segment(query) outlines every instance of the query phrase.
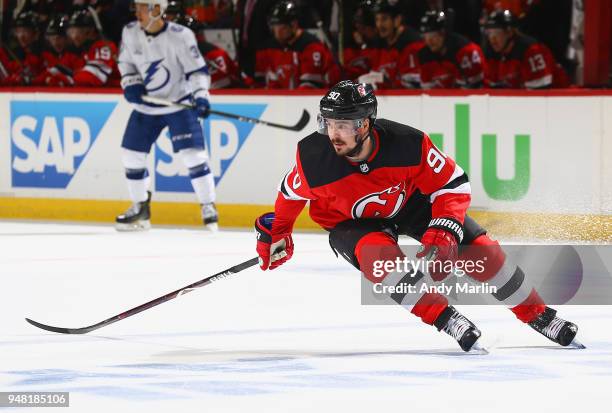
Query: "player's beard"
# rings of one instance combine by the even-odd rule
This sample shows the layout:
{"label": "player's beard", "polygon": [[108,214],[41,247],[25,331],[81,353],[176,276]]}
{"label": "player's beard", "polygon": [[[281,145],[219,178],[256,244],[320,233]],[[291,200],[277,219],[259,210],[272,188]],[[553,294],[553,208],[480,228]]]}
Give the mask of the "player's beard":
{"label": "player's beard", "polygon": [[367,134],[360,138],[356,135],[353,141],[355,144],[351,146],[345,141],[341,139],[330,139],[333,146],[337,156],[346,157],[355,157],[361,150],[366,139],[368,138],[369,134]]}

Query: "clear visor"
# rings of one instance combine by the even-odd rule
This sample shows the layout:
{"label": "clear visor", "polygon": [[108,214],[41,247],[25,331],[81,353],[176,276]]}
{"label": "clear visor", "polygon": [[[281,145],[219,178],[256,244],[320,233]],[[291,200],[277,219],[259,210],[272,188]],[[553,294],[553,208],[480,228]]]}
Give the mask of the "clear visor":
{"label": "clear visor", "polygon": [[335,119],[325,118],[320,112],[317,116],[318,133],[329,136],[331,135],[338,134],[345,137],[355,136],[364,123],[364,119],[352,120]]}

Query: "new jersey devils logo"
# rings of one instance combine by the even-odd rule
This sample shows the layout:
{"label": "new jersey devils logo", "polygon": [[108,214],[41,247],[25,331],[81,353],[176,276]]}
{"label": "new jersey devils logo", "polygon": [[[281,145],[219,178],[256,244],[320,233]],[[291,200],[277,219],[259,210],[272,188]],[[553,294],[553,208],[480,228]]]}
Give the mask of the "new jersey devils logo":
{"label": "new jersey devils logo", "polygon": [[352,207],[352,215],[353,219],[362,218],[390,218],[396,215],[403,205],[406,198],[405,185],[403,182],[377,193],[370,194],[358,200]]}

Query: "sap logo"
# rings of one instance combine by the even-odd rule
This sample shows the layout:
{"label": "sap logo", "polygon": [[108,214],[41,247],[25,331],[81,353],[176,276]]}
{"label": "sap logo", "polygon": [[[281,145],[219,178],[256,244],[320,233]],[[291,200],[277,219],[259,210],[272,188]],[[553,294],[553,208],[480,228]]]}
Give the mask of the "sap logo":
{"label": "sap logo", "polygon": [[[212,115],[203,122],[204,134],[208,153],[210,158],[209,162],[216,184],[220,182],[253,129],[254,125],[236,120],[222,117],[216,115]],[[155,151],[155,190],[170,192],[193,192],[187,169],[179,156],[172,151],[172,145],[167,132],[163,132],[156,142]],[[264,111],[267,105],[263,104],[214,104],[216,110],[239,114],[255,118],[259,118]]]}
{"label": "sap logo", "polygon": [[12,183],[14,187],[66,188],[93,144],[117,103],[113,102],[23,101],[14,101],[10,103],[11,115],[11,153]]}

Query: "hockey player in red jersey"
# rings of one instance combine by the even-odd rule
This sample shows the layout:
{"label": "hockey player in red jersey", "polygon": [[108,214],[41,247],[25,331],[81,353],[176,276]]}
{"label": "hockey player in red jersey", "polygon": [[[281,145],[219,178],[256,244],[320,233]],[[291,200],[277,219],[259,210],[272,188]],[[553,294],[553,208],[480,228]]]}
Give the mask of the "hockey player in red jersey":
{"label": "hockey player in red jersey", "polygon": [[361,76],[371,71],[378,60],[378,47],[379,39],[377,35],[374,13],[373,10],[374,0],[362,0],[355,12],[353,19],[353,27],[352,36],[346,43],[344,47],[343,66],[345,77],[356,80]]}
{"label": "hockey player in red jersey", "polygon": [[542,43],[517,31],[515,16],[508,10],[493,11],[488,17],[485,24],[486,35],[488,42],[486,50],[487,63],[486,78],[487,86],[495,88],[524,88],[528,89],[565,88],[570,85],[569,78],[563,69],[555,60],[549,48]]}
{"label": "hockey player in red jersey", "polygon": [[373,71],[360,77],[359,81],[372,84],[379,88],[413,88],[418,87],[418,71],[417,52],[423,47],[423,43],[418,32],[412,28],[403,24],[403,17],[400,12],[399,6],[394,2],[387,0],[377,0],[373,7],[377,31],[380,38],[377,55],[378,59],[374,67]]}
{"label": "hockey player in red jersey", "polygon": [[236,88],[242,86],[246,81],[240,76],[238,67],[236,63],[224,49],[207,41],[204,32],[199,24],[193,17],[179,13],[174,15],[171,21],[189,28],[194,32],[198,43],[198,47],[208,66],[211,79],[211,89],[232,88]]}
{"label": "hockey player in red jersey", "polygon": [[76,52],[82,59],[83,65],[74,69],[73,73],[55,73],[53,79],[50,84],[73,86],[87,86],[91,87],[110,86],[119,86],[119,74],[117,66],[117,47],[113,42],[102,39],[96,28],[92,14],[86,9],[75,11],[70,17],[68,24],[67,34]]}
{"label": "hockey player in red jersey", "polygon": [[42,57],[45,70],[36,77],[32,83],[35,85],[58,86],[69,86],[70,83],[64,84],[63,79],[68,76],[72,76],[75,70],[83,66],[84,62],[83,58],[76,53],[74,48],[70,47],[66,34],[69,18],[67,15],[58,15],[50,20],[45,31],[45,38],[48,44],[48,48],[42,52]]}
{"label": "hockey player in red jersey", "polygon": [[449,30],[446,13],[441,11],[430,11],[425,14],[421,20],[420,30],[423,35],[426,46],[419,52],[420,80],[422,89],[441,88],[479,88],[483,86],[484,80],[485,61],[483,53],[480,47],[466,38]]}
{"label": "hockey player in red jersey", "polygon": [[44,68],[40,50],[38,27],[39,21],[37,15],[31,11],[25,11],[19,13],[13,24],[13,34],[17,41],[18,47],[13,51],[0,49],[0,84],[15,86],[31,84],[34,78],[39,75]]}
{"label": "hockey player in red jersey", "polygon": [[[564,346],[572,342],[577,332],[576,325],[556,317],[556,311],[546,306],[536,291],[529,286],[521,269],[506,262],[504,253],[497,242],[490,238],[484,229],[466,214],[471,199],[469,179],[460,166],[436,148],[425,133],[405,125],[384,119],[377,119],[377,101],[371,85],[343,81],[332,88],[321,100],[317,131],[298,142],[295,166],[282,179],[273,213],[264,214],[256,220],[257,250],[262,270],[276,268],[291,258],[294,251],[292,232],[295,220],[308,201],[312,219],[329,232],[329,241],[333,250],[363,272],[370,281],[374,281],[371,260],[364,251],[369,247],[376,246],[396,251],[396,258],[403,255],[396,243],[400,234],[411,236],[423,244],[416,257],[442,261],[455,260],[459,254],[458,246],[484,246],[488,260],[485,271],[478,275],[478,281],[499,285],[499,294],[493,296],[502,303],[519,302],[509,308],[517,317],[551,340]],[[463,350],[469,351],[481,335],[475,325],[450,305],[444,295],[428,292],[420,296],[411,309],[412,313],[456,339]],[[402,305],[402,294],[392,299]],[[446,274],[432,273],[432,277],[445,278]]]}
{"label": "hockey player in red jersey", "polygon": [[257,51],[255,74],[256,80],[270,89],[304,89],[329,87],[337,82],[340,78],[340,70],[334,59],[330,50],[313,35],[299,27],[296,5],[293,1],[285,0],[280,0],[272,8],[267,21],[274,36],[274,41],[269,45]]}

